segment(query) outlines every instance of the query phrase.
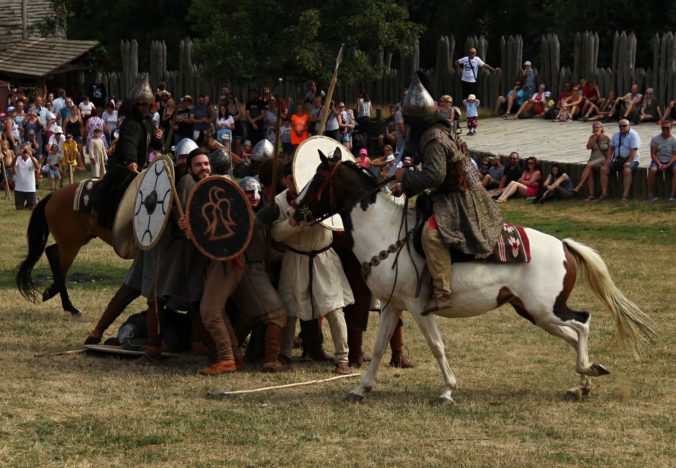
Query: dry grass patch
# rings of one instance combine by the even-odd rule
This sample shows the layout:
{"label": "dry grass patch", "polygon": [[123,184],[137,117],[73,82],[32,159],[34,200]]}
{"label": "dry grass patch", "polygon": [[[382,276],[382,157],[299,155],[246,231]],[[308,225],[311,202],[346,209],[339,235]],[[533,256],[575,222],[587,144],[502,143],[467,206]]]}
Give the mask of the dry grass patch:
{"label": "dry grass patch", "polygon": [[[658,342],[644,348],[641,362],[609,345],[612,327],[611,319],[587,288],[579,286],[572,295],[571,306],[592,311],[591,358],[608,366],[612,374],[594,380],[593,394],[579,404],[562,401],[563,392],[577,383],[573,350],[504,307],[481,317],[462,320],[439,320],[449,359],[459,384],[455,406],[439,408],[429,404],[441,389],[441,374],[412,320],[406,319],[405,340],[414,370],[381,369],[377,385],[365,404],[348,406],[341,398],[358,382],[353,378],[320,385],[223,399],[205,398],[209,390],[242,389],[329,377],[329,367],[298,362],[291,373],[267,375],[253,370],[211,379],[196,375],[203,358],[184,355],[152,370],[138,370],[123,360],[82,355],[34,358],[36,352],[77,348],[114,292],[129,264],[115,257],[111,248],[96,240],[84,248],[72,271],[103,274],[111,278],[102,282],[70,284],[73,301],[87,313],[78,320],[61,311],[57,298],[39,306],[24,301],[14,289],[12,271],[25,251],[24,235],[28,213],[14,213],[8,203],[1,204],[3,252],[0,256],[0,330],[0,365],[4,372],[0,384],[0,464],[11,466],[108,466],[317,465],[358,466],[560,466],[572,464],[614,466],[670,466],[676,457],[673,390],[676,341],[673,314],[676,271],[676,212],[671,204],[609,203],[590,206],[575,202],[534,207],[517,200],[504,205],[507,219],[567,237],[573,237],[600,250],[620,288],[649,314],[657,325]],[[378,318],[374,313],[365,341],[368,350],[373,344]],[[49,275],[44,259],[38,266],[37,275]],[[130,314],[143,309],[142,300],[129,307]]]}

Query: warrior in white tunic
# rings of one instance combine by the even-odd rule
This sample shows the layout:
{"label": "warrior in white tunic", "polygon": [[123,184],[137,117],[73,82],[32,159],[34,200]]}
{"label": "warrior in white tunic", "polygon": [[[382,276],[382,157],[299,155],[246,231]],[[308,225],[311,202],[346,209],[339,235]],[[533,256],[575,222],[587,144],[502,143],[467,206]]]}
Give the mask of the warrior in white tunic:
{"label": "warrior in white tunic", "polygon": [[[297,196],[293,187],[293,175],[289,173],[284,178],[288,189],[276,196],[276,202],[280,212],[278,220],[273,223],[271,234],[274,240],[287,245],[287,250],[283,257],[279,287],[279,293],[289,313],[289,323],[292,331],[295,327],[295,318],[301,319],[301,328],[306,327],[320,317],[324,317],[328,320],[335,349],[336,373],[349,373],[348,358],[347,333],[343,307],[354,303],[353,295],[337,255],[331,247],[333,237],[332,232],[318,224],[310,227],[291,224],[290,220],[291,202]],[[304,340],[310,340],[310,350],[318,344],[314,341],[319,335],[303,329]]]}

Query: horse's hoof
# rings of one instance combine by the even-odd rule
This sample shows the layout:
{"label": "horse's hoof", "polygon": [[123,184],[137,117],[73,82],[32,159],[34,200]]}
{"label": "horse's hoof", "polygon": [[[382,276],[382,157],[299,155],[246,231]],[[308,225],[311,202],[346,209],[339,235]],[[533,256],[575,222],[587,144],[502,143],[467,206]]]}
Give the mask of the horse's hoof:
{"label": "horse's hoof", "polygon": [[564,395],[564,400],[573,402],[576,401],[580,401],[582,398],[582,394],[581,389],[577,388],[575,389],[571,389],[567,391]]}
{"label": "horse's hoof", "polygon": [[364,397],[361,395],[351,392],[346,395],[345,400],[346,402],[353,403],[361,403],[364,401]]}
{"label": "horse's hoof", "polygon": [[438,407],[449,406],[455,404],[454,400],[452,398],[438,397],[432,402],[433,405]]}
{"label": "horse's hoof", "polygon": [[596,372],[596,376],[608,375],[610,372],[606,367],[601,364],[597,363],[592,363],[592,367]]}
{"label": "horse's hoof", "polygon": [[76,307],[74,306],[70,308],[65,311],[70,312],[71,316],[76,317],[80,317],[82,314],[80,310]]}

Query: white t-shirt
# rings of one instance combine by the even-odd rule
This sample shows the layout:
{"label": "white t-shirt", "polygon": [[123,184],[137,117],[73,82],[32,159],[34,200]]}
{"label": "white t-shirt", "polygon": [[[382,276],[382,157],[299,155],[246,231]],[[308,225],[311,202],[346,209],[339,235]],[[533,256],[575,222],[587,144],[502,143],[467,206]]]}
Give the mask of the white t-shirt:
{"label": "white t-shirt", "polygon": [[358,118],[366,116],[369,117],[371,116],[371,101],[365,102],[363,98],[360,98],[359,101],[358,115],[357,116]]}
{"label": "white t-shirt", "polygon": [[112,113],[105,110],[102,115],[102,120],[105,122],[106,126],[111,134],[117,127],[118,113],[115,109]]}
{"label": "white t-shirt", "polygon": [[57,143],[56,136],[55,134],[50,136],[48,141],[48,145],[52,146],[53,145],[57,145],[59,149],[58,150],[58,155],[59,153],[62,157],[63,155],[63,143],[64,145],[66,139],[62,134],[60,138],[60,139]]}
{"label": "white t-shirt", "polygon": [[82,101],[78,106],[80,111],[83,118],[88,116],[90,115],[92,110],[95,106],[90,100],[88,104],[83,103]]}
{"label": "white t-shirt", "polygon": [[20,155],[17,159],[15,167],[15,190],[22,192],[36,192],[35,175],[36,168],[31,157],[25,160]]}
{"label": "white t-shirt", "polygon": [[52,111],[55,115],[59,115],[58,114],[61,109],[65,107],[65,99],[60,97],[56,97],[52,102]]}
{"label": "white t-shirt", "polygon": [[480,68],[485,65],[485,62],[480,58],[476,56],[470,61],[470,58],[466,56],[458,60],[458,62],[462,67],[462,73],[461,80],[463,81],[472,83],[476,82],[476,77],[478,77],[479,71]]}

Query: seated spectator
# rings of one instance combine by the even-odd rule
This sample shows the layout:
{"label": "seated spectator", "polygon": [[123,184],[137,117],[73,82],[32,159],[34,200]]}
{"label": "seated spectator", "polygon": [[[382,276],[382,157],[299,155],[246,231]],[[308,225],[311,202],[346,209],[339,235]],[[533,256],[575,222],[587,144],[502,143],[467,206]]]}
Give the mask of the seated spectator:
{"label": "seated spectator", "polygon": [[517,181],[522,177],[523,170],[520,164],[520,158],[518,152],[511,152],[508,158],[509,163],[503,170],[504,177],[501,178],[497,189],[492,190],[490,194],[494,199],[498,198],[502,194],[506,187],[510,182]]}
{"label": "seated spectator", "polygon": [[570,82],[565,82],[563,86],[563,90],[559,93],[558,98],[557,96],[556,108],[560,110],[563,106],[565,102],[572,94],[572,86]]}
{"label": "seated spectator", "polygon": [[492,156],[488,158],[489,165],[487,173],[483,176],[482,180],[482,184],[487,190],[491,190],[499,188],[501,184],[504,185],[505,173],[505,169],[501,162],[500,158],[496,156]]}
{"label": "seated spectator", "polygon": [[381,167],[385,166],[388,162],[388,155],[383,156],[375,159],[370,159],[368,155],[368,150],[365,148],[361,148],[356,162],[361,168],[370,170],[373,167]]}
{"label": "seated spectator", "polygon": [[626,94],[620,99],[617,100],[607,116],[608,121],[616,115],[635,123],[638,122],[640,113],[640,106],[643,99],[643,95],[639,93],[639,86],[636,83],[632,84],[630,92]]}
{"label": "seated spectator", "polygon": [[615,91],[610,90],[607,98],[600,98],[599,103],[589,103],[587,110],[582,119],[584,121],[596,121],[604,119],[609,115],[610,111],[618,99]]}
{"label": "seated spectator", "polygon": [[667,106],[664,113],[661,118],[658,122],[658,124],[660,124],[664,121],[668,120],[673,122],[676,121],[676,99],[673,99]]}
{"label": "seated spectator", "polygon": [[554,119],[554,121],[567,122],[571,122],[580,112],[584,104],[584,98],[580,91],[578,84],[572,88],[571,94],[567,98],[560,100],[559,113]]}
{"label": "seated spectator", "polygon": [[395,106],[391,105],[389,107],[389,115],[385,122],[384,131],[378,137],[379,147],[384,148],[387,144],[393,147],[396,146],[396,133],[395,110]]}
{"label": "seated spectator", "polygon": [[541,203],[557,199],[561,199],[565,200],[573,198],[577,193],[573,190],[573,184],[569,176],[563,171],[558,163],[555,163],[551,165],[550,173],[543,184],[544,191],[542,193],[536,200],[536,202]]}
{"label": "seated spectator", "polygon": [[645,94],[640,110],[639,115],[639,123],[646,122],[657,122],[660,118],[662,114],[661,109],[655,97],[653,88],[647,88]]}
{"label": "seated spectator", "polygon": [[629,201],[629,194],[632,183],[632,175],[638,166],[640,157],[640,138],[637,132],[630,128],[630,122],[626,119],[619,120],[619,131],[613,134],[607,156],[606,161],[601,173],[601,178],[602,194],[598,199],[599,201],[608,198],[608,180],[610,176],[621,170],[623,173],[623,184],[624,188],[621,200],[624,202]]}
{"label": "seated spectator", "polygon": [[592,134],[589,138],[586,147],[591,153],[581,177],[577,185],[572,191],[579,193],[586,182],[588,191],[588,196],[587,200],[591,201],[595,199],[594,178],[593,170],[601,170],[605,163],[608,150],[610,143],[610,138],[604,133],[604,129],[601,122],[595,122],[592,126]]}
{"label": "seated spectator", "polygon": [[672,125],[671,121],[666,121],[661,124],[661,133],[652,138],[650,145],[651,163],[649,168],[648,183],[648,199],[654,201],[658,199],[655,192],[655,185],[656,177],[658,172],[671,172],[671,191],[669,201],[676,201],[676,139],[671,135]]}
{"label": "seated spectator", "polygon": [[580,88],[585,99],[585,102],[581,114],[584,116],[586,116],[590,106],[593,104],[598,106],[603,104],[603,99],[599,88],[596,80],[592,79],[588,81],[583,79],[581,79],[579,83]]}
{"label": "seated spectator", "polygon": [[538,91],[531,96],[518,110],[514,117],[515,118],[521,118],[540,117],[544,113],[546,101],[551,97],[551,93],[547,91],[544,82],[538,86]]}
{"label": "seated spectator", "polygon": [[517,111],[525,101],[525,96],[521,86],[521,81],[516,81],[512,89],[508,92],[506,96],[500,96],[496,99],[495,110],[496,115],[500,113],[503,109],[505,111],[503,117],[508,118],[512,113]]}
{"label": "seated spectator", "polygon": [[529,157],[526,161],[526,168],[523,172],[519,180],[510,182],[497,200],[497,203],[505,203],[510,197],[516,193],[528,198],[537,196],[540,190],[541,182],[541,171],[537,159],[534,157]]}

